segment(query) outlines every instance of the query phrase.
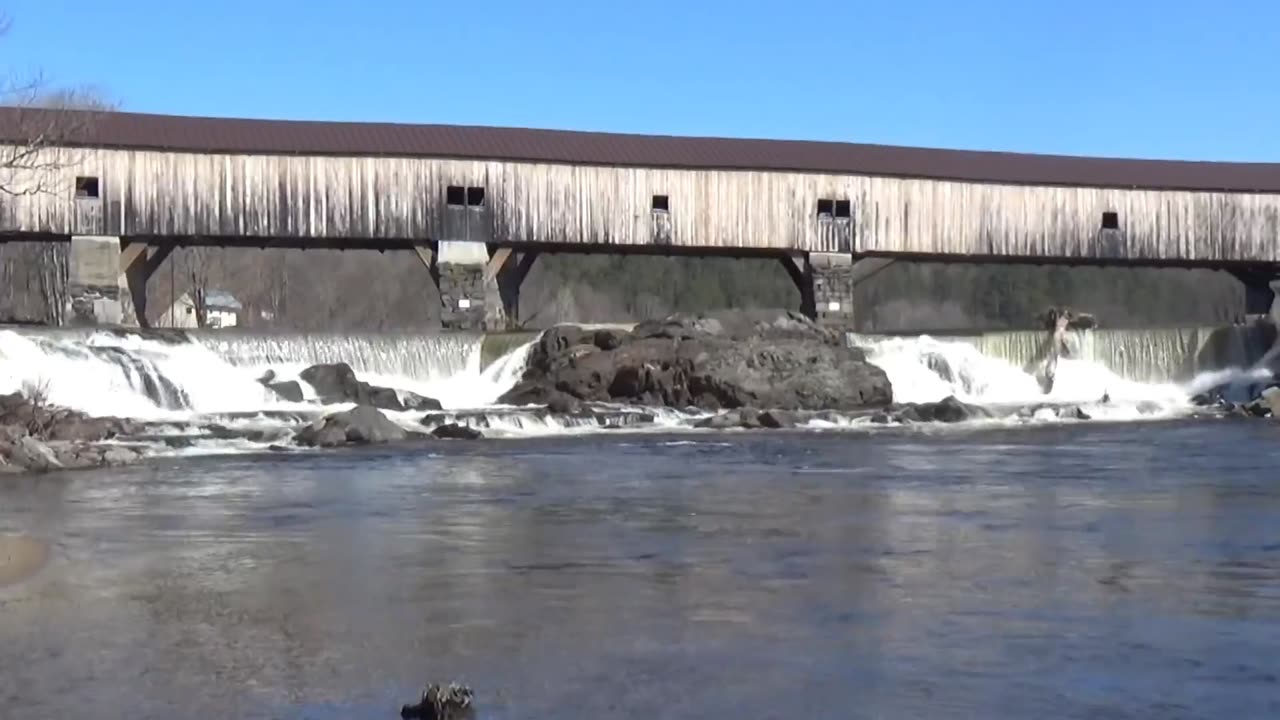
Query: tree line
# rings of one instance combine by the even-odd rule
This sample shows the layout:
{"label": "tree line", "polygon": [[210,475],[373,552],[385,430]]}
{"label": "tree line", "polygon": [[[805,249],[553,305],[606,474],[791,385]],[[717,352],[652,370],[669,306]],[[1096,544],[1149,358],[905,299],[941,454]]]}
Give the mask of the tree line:
{"label": "tree line", "polygon": [[[858,329],[870,332],[1030,328],[1046,307],[1063,306],[1095,314],[1104,326],[1117,327],[1227,323],[1243,313],[1243,287],[1227,273],[1205,270],[917,263],[897,262],[864,282],[855,291]],[[215,290],[230,293],[244,306],[242,324],[291,331],[430,331],[439,327],[439,296],[427,270],[413,252],[217,248],[177,248],[148,283],[149,317],[157,320],[184,292],[200,298]],[[781,265],[775,260],[607,255],[544,254],[537,259],[521,290],[520,319],[527,328],[541,328],[560,322],[624,321],[725,308],[799,308],[800,294]],[[50,323],[59,320],[59,303],[65,303],[65,265],[47,260],[61,245],[14,242],[0,246],[0,317]]]}

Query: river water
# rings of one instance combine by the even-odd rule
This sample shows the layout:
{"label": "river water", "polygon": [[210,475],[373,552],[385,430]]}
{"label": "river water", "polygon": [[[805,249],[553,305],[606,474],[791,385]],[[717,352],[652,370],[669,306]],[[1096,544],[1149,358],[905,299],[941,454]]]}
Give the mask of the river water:
{"label": "river water", "polygon": [[1280,716],[1280,429],[1258,421],[1175,421],[768,434],[608,434],[320,454],[247,455],[158,460],[140,467],[0,482],[0,535],[24,535],[50,543],[50,558],[37,574],[0,588],[0,705],[7,720],[66,718],[392,718],[424,681],[458,679],[475,686],[480,718],[1263,718]]}

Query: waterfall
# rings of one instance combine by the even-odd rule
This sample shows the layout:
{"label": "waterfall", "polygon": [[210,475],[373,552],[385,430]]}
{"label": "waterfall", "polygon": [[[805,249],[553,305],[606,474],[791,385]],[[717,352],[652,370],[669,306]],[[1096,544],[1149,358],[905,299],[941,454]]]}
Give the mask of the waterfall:
{"label": "waterfall", "polygon": [[278,379],[290,379],[312,364],[348,362],[363,381],[433,397],[449,408],[488,407],[520,377],[532,342],[525,342],[482,369],[480,335],[445,334],[429,335],[259,335],[208,332],[169,336],[113,331],[41,330],[0,330],[0,392],[11,392],[40,387],[52,403],[99,415],[115,415],[151,419],[172,419],[194,414],[240,413],[294,408],[258,382],[269,371]]}
{"label": "waterfall", "polygon": [[1185,407],[1191,395],[1222,385],[1250,385],[1270,379],[1270,370],[1257,367],[1275,341],[1274,330],[1265,325],[1127,330],[1092,330],[1067,333],[1065,352],[1058,357],[1049,393],[1041,383],[1051,345],[1047,331],[1020,331],[949,337],[849,335],[849,343],[866,349],[869,360],[886,371],[899,402],[935,401],[951,395],[975,404],[1028,404],[1056,402],[1131,409],[1159,407],[1168,410]]}

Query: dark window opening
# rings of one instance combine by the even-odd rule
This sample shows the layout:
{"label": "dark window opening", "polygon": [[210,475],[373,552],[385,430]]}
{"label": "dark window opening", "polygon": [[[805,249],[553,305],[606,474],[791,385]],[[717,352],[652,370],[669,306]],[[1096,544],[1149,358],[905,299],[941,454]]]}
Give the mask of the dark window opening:
{"label": "dark window opening", "polygon": [[99,178],[94,176],[78,176],[75,181],[75,197],[82,199],[98,199],[100,196],[100,187]]}
{"label": "dark window opening", "polygon": [[466,193],[466,204],[470,207],[479,207],[483,206],[485,198],[485,188],[472,186],[467,188]]}
{"label": "dark window opening", "polygon": [[669,196],[665,195],[652,195],[652,210],[656,212],[669,212]]}
{"label": "dark window opening", "polygon": [[1107,211],[1102,213],[1102,229],[1107,230],[1119,230],[1119,222],[1118,213],[1114,211]]}
{"label": "dark window opening", "polygon": [[462,206],[466,204],[466,189],[460,186],[448,186],[446,193],[446,201],[449,206]]}
{"label": "dark window opening", "polygon": [[834,213],[834,201],[830,199],[819,199],[817,202],[817,215],[820,217],[831,217]]}
{"label": "dark window opening", "polygon": [[838,218],[851,218],[851,201],[847,200],[836,200],[834,207],[834,215]]}

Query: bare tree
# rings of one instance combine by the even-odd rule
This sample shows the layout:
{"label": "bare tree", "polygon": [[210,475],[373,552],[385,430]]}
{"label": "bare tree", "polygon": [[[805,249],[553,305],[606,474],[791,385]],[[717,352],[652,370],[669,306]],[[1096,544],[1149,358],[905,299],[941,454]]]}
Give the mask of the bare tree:
{"label": "bare tree", "polygon": [[[0,80],[0,217],[5,205],[18,197],[64,191],[60,183],[66,174],[63,170],[79,162],[79,154],[67,148],[68,142],[84,135],[97,115],[115,107],[93,88],[54,88],[41,74],[19,80]],[[66,310],[68,269],[67,248],[61,243],[23,242],[7,244],[0,253],[7,315],[13,316],[17,310],[27,319],[38,319],[49,324],[61,324]],[[8,32],[12,24],[8,17],[0,15],[0,37]],[[18,276],[25,276],[26,283],[15,282]]]}
{"label": "bare tree", "polygon": [[[209,293],[216,288],[212,284],[221,279],[221,257],[216,248],[201,246],[183,248],[180,252],[179,273],[187,289],[187,294],[195,316],[197,327],[204,328],[208,325]],[[171,262],[178,261],[178,257],[172,257]]]}

